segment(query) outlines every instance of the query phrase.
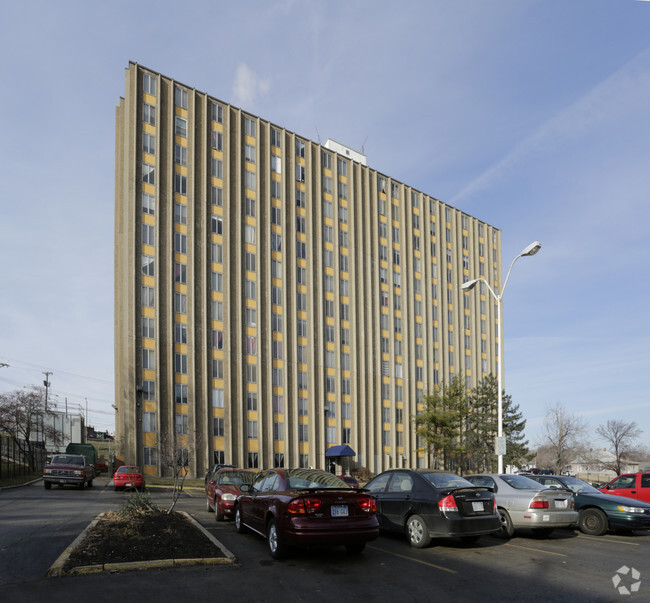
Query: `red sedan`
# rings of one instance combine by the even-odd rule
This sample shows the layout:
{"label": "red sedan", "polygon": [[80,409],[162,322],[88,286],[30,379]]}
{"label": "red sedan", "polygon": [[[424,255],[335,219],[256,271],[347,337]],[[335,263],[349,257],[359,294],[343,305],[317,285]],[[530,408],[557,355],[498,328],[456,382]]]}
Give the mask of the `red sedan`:
{"label": "red sedan", "polygon": [[144,477],[139,468],[135,466],[120,466],[113,476],[114,490],[122,490],[126,488],[145,489],[145,482]]}
{"label": "red sedan", "polygon": [[256,470],[251,470],[231,468],[220,468],[214,475],[210,476],[210,480],[206,483],[207,507],[208,512],[214,511],[216,521],[221,521],[226,517],[234,517],[234,508],[237,496],[241,493],[239,488],[243,483],[251,484],[257,474]]}
{"label": "red sedan", "polygon": [[379,531],[375,499],[364,491],[353,489],[336,476],[326,471],[314,469],[276,469],[259,472],[252,484],[243,484],[235,510],[235,525],[237,532],[242,533],[251,530],[266,538],[269,552],[273,559],[283,558],[291,546],[344,545],[350,553],[360,553],[365,547],[366,543],[377,538]]}
{"label": "red sedan", "polygon": [[355,489],[359,489],[360,485],[357,479],[350,475],[339,475],[338,477],[351,487]]}

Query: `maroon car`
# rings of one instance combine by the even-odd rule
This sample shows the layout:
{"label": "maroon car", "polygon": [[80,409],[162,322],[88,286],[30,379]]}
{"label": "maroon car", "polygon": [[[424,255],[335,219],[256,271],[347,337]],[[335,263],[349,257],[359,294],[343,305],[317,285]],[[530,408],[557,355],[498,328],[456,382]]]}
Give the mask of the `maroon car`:
{"label": "maroon car", "polygon": [[374,498],[364,491],[353,489],[336,476],[326,471],[315,469],[276,469],[259,472],[252,484],[242,484],[235,511],[235,524],[237,532],[242,533],[251,530],[266,538],[271,558],[276,559],[283,557],[291,546],[344,545],[350,553],[360,553],[365,547],[366,543],[378,537],[379,529]]}
{"label": "maroon car", "polygon": [[226,517],[234,517],[234,509],[237,496],[241,493],[239,488],[243,483],[251,484],[258,472],[253,470],[230,468],[222,468],[217,470],[215,474],[210,476],[210,480],[206,483],[206,497],[207,511],[210,512],[214,511],[216,521],[221,521]]}

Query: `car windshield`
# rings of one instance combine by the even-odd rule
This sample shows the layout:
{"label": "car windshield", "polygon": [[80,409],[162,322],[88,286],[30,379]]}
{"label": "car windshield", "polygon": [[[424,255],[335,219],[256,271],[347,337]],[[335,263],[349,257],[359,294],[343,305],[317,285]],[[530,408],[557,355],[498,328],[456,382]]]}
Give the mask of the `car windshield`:
{"label": "car windshield", "polygon": [[139,471],[140,470],[136,467],[130,466],[123,466],[118,469],[118,473],[138,473]]}
{"label": "car windshield", "polygon": [[328,488],[349,489],[348,485],[335,475],[325,471],[310,469],[293,469],[287,471],[287,487],[290,489],[303,489],[310,488],[319,489]]}
{"label": "car windshield", "polygon": [[471,482],[457,475],[453,474],[423,473],[422,476],[437,488],[473,487],[476,487]]}
{"label": "car windshield", "polygon": [[228,485],[239,486],[245,483],[253,483],[256,474],[254,472],[240,471],[227,471],[229,472],[224,472],[219,475],[218,483],[221,485]]}
{"label": "car windshield", "polygon": [[529,478],[523,476],[515,475],[503,475],[499,477],[510,486],[515,489],[522,490],[532,490],[539,491],[541,484]]}
{"label": "car windshield", "polygon": [[52,460],[52,464],[84,465],[83,457],[74,456],[66,455],[55,455]]}

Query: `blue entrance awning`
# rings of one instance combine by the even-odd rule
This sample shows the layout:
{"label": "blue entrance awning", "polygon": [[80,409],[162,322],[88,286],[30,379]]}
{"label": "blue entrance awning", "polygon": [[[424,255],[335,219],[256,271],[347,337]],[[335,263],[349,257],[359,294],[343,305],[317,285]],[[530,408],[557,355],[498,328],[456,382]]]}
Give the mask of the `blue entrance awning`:
{"label": "blue entrance awning", "polygon": [[350,446],[346,445],[336,445],[331,447],[326,451],[325,456],[328,457],[354,456],[356,456],[355,452]]}

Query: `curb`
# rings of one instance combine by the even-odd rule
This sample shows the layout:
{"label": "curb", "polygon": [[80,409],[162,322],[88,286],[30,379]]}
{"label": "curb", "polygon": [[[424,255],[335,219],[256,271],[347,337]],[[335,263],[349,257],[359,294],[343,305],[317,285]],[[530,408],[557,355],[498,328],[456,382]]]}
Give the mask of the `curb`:
{"label": "curb", "polygon": [[62,553],[48,570],[46,574],[48,578],[65,576],[94,574],[107,572],[112,573],[137,570],[158,569],[199,565],[232,565],[236,563],[236,557],[226,547],[204,528],[201,524],[185,511],[177,511],[183,515],[217,547],[222,551],[225,557],[156,560],[136,562],[112,563],[74,567],[68,572],[64,572],[63,568],[70,555],[83,539],[89,530],[93,528],[101,519],[104,513],[99,514],[68,547]]}

